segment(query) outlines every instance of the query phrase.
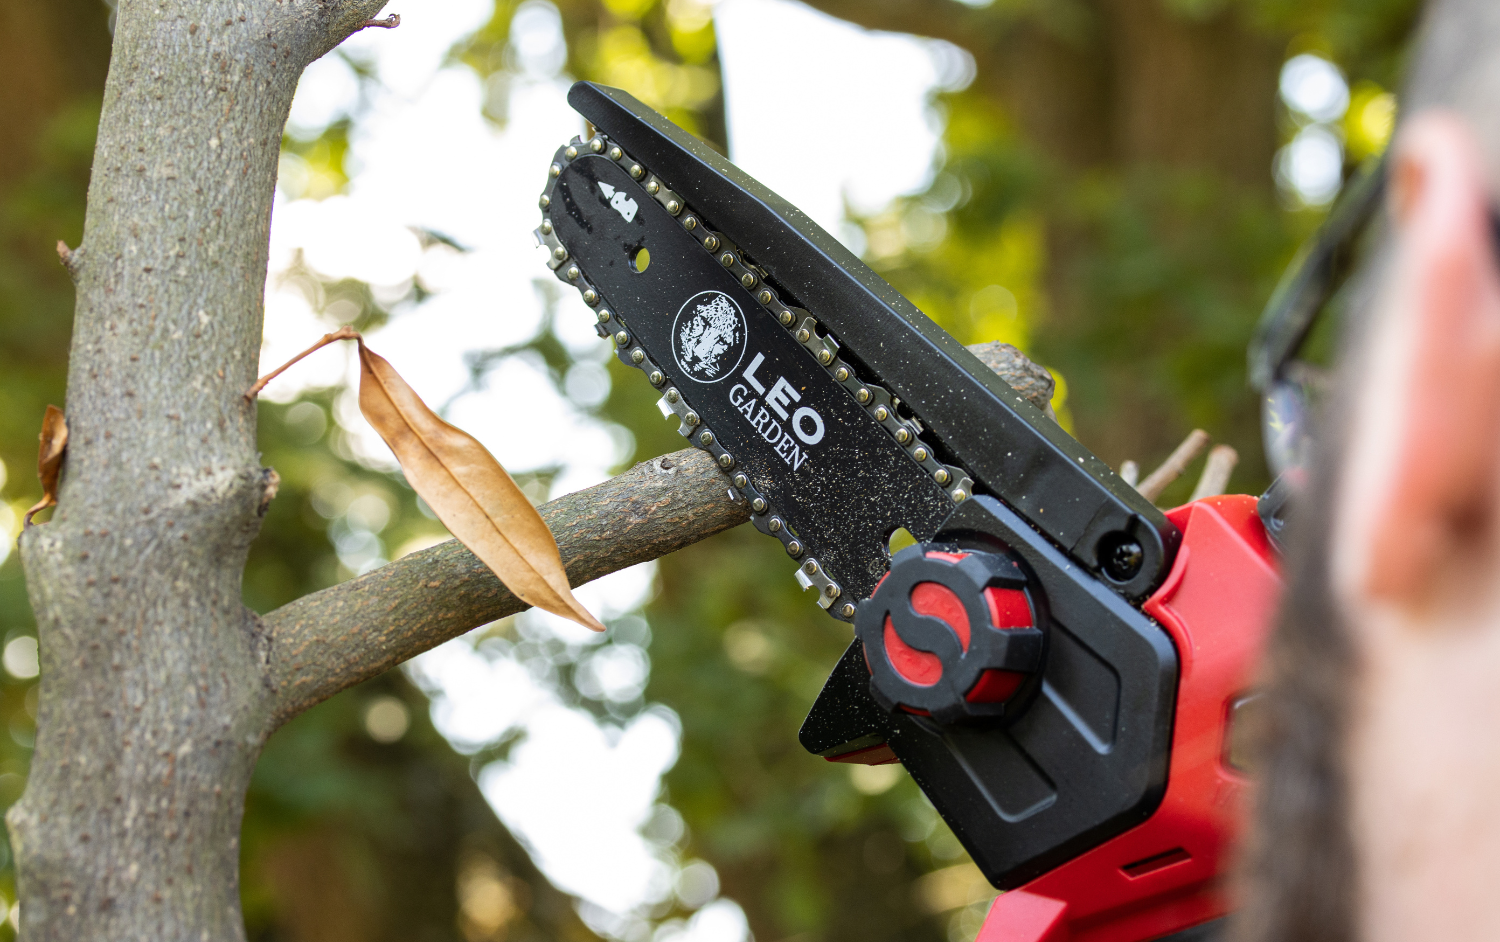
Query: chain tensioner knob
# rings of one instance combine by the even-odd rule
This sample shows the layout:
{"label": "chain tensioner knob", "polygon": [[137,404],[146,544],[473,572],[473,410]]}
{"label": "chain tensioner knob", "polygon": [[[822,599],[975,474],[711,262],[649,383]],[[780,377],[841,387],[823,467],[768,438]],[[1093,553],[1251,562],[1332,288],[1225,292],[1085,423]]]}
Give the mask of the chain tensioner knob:
{"label": "chain tensioner knob", "polygon": [[1038,626],[1046,622],[1027,586],[1027,578],[1016,562],[1006,554],[917,544],[894,555],[891,568],[870,597],[859,604],[855,618],[856,634],[864,645],[873,696],[888,709],[926,716],[942,724],[1002,718],[1032,687],[1027,682],[1042,666],[1046,638]]}

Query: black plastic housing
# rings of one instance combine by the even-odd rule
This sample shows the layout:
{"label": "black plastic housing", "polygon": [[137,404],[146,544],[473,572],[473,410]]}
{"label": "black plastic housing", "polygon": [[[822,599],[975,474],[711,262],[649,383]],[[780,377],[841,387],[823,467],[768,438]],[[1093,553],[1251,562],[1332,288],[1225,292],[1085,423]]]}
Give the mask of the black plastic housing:
{"label": "black plastic housing", "polygon": [[882,710],[870,693],[870,673],[858,640],[847,650],[803,726],[799,739],[809,751],[830,756],[886,742],[922,788],[987,877],[997,888],[1012,889],[1144,820],[1157,808],[1166,786],[1179,661],[1169,637],[1154,622],[1093,579],[1079,579],[1065,556],[998,500],[981,496],[960,506],[939,531],[935,544],[981,550],[1006,549],[1021,562],[1030,584],[1047,600],[1049,644],[1039,692],[1013,723],[941,726],[919,716]]}

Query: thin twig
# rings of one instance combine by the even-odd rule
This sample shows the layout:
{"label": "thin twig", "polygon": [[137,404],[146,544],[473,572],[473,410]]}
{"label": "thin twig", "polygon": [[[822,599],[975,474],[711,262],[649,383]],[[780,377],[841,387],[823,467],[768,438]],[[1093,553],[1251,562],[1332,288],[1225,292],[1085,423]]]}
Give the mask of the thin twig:
{"label": "thin twig", "polygon": [[1139,466],[1137,462],[1128,459],[1121,463],[1119,471],[1119,475],[1124,482],[1132,487],[1136,487],[1139,479]]}
{"label": "thin twig", "polygon": [[1237,450],[1228,445],[1219,445],[1211,449],[1206,460],[1201,476],[1191,496],[1190,501],[1223,494],[1227,489],[1230,478],[1238,460]]}
{"label": "thin twig", "polygon": [[1137,490],[1149,500],[1154,501],[1185,469],[1204,449],[1210,441],[1209,433],[1196,428],[1160,466],[1138,485]]}
{"label": "thin twig", "polygon": [[273,379],[308,355],[335,341],[352,339],[359,340],[360,336],[351,326],[345,325],[337,331],[325,335],[311,346],[271,372],[260,378],[244,395],[245,400],[254,400],[260,391]]}
{"label": "thin twig", "polygon": [[383,19],[372,19],[367,21],[361,25],[360,29],[370,28],[372,27],[388,29],[393,29],[399,26],[401,22],[401,18],[399,14],[392,14]]}

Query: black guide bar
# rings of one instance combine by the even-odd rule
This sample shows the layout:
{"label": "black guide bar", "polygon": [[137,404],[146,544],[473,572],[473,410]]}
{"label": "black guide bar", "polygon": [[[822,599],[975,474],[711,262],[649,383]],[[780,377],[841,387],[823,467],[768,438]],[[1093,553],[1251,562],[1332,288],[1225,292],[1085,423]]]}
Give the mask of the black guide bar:
{"label": "black guide bar", "polygon": [[802,212],[626,92],[582,81],[570,89],[568,103],[677,191],[686,195],[708,224],[724,229],[777,286],[814,314],[843,345],[846,356],[907,404],[935,435],[951,463],[967,469],[981,489],[999,497],[1101,581],[1134,602],[1143,599],[1169,572],[1181,534],[1155,506],[1014,390]]}

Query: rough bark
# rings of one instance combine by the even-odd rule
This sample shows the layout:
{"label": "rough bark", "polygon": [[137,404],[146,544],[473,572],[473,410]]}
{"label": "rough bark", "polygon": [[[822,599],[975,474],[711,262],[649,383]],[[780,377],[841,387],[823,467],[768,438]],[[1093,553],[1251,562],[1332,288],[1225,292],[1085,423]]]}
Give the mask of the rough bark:
{"label": "rough bark", "polygon": [[90,186],[84,242],[70,266],[78,286],[67,404],[72,440],[59,509],[52,521],[23,535],[21,550],[42,649],[38,734],[27,792],[7,817],[16,851],[23,937],[71,942],[96,939],[229,940],[244,938],[237,888],[238,835],[245,789],[262,741],[272,727],[264,680],[267,646],[254,617],[241,603],[241,569],[276,479],[256,461],[254,409],[240,396],[254,378],[260,334],[270,210],[282,129],[301,70],[378,10],[385,0],[122,0]]}

